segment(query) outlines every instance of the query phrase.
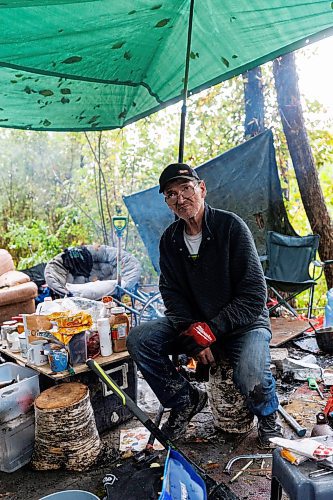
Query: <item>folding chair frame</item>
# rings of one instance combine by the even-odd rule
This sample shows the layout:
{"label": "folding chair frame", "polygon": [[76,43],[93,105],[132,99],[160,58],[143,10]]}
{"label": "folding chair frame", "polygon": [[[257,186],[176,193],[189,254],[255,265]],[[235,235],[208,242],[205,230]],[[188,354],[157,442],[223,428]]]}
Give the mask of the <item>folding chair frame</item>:
{"label": "folding chair frame", "polygon": [[[267,255],[260,257],[260,261],[267,261],[269,270],[272,245],[279,245],[292,248],[303,247],[307,247],[311,251],[307,261],[304,261],[304,265],[307,265],[306,273],[304,271],[303,281],[298,282],[294,281],[287,282],[278,277],[273,276],[268,273],[265,276],[267,287],[273,292],[279,302],[268,309],[270,314],[282,305],[292,313],[296,317],[298,316],[297,312],[289,303],[291,300],[304,291],[310,289],[307,317],[311,319],[314,297],[314,288],[322,274],[325,266],[333,263],[333,260],[321,262],[314,259],[319,245],[319,235],[311,235],[303,237],[292,237],[269,231],[267,237]],[[284,290],[289,294],[285,298],[281,294],[284,284],[290,286],[295,285],[295,290]],[[310,263],[314,266],[312,279],[310,276],[309,270]],[[320,272],[318,276],[315,276],[316,270],[319,266]],[[307,273],[309,279],[304,279]],[[277,285],[281,283],[281,288]],[[288,239],[290,243],[288,246]]]}

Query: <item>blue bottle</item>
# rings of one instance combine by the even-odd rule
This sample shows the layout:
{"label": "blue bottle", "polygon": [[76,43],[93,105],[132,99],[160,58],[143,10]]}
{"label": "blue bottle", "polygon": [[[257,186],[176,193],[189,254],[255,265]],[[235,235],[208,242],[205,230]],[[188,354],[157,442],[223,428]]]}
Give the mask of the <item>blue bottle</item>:
{"label": "blue bottle", "polygon": [[324,326],[325,328],[329,327],[333,327],[333,288],[331,288],[327,293],[327,303],[325,307],[325,317]]}

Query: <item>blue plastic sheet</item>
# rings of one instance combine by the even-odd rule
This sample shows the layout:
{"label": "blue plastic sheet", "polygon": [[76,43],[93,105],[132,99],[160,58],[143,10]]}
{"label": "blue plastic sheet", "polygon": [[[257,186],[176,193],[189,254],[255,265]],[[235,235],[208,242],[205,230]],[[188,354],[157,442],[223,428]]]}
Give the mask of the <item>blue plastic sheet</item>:
{"label": "blue plastic sheet", "polygon": [[[289,222],[283,201],[281,188],[275,156],[272,132],[269,130],[224,153],[198,167],[197,171],[200,177],[205,180],[208,192],[206,200],[213,207],[234,212],[244,219],[253,234],[259,255],[265,254],[267,231],[271,230],[290,235],[295,234]],[[155,270],[159,273],[159,240],[164,230],[174,220],[174,216],[164,201],[163,195],[159,194],[158,186],[124,197],[124,201],[146,247],[150,258]],[[161,172],[166,165],[161,166]]]}
{"label": "blue plastic sheet", "polygon": [[173,449],[169,448],[167,457],[164,468],[164,476],[161,495],[160,495],[159,500],[181,500],[185,499],[190,500],[207,500],[207,495],[206,486],[204,481],[194,468],[185,458],[185,457]]}

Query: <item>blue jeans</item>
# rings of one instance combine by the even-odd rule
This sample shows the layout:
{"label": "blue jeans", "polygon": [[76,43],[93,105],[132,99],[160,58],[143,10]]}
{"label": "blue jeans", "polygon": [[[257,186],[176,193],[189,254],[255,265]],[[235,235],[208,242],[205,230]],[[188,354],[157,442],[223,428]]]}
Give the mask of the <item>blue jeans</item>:
{"label": "blue jeans", "polygon": [[[183,353],[179,345],[179,335],[167,317],[147,322],[133,328],[130,332],[127,342],[128,350],[146,380],[164,407],[173,408],[180,408],[190,403],[191,385],[176,369],[169,355]],[[270,359],[269,344],[271,336],[269,330],[262,328],[257,328],[235,337],[223,340],[218,345],[221,354],[229,359],[233,368],[233,380],[235,385],[246,398],[248,408],[251,412],[259,417],[269,415],[278,409],[278,401],[275,391],[275,381],[270,370]]]}

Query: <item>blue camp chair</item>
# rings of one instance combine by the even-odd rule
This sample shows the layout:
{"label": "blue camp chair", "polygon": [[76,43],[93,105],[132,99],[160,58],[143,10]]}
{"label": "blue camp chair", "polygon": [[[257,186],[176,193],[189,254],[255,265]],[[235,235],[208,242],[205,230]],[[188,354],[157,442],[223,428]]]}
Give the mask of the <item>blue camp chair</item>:
{"label": "blue camp chair", "polygon": [[[293,315],[298,316],[297,311],[288,303],[294,298],[305,290],[310,289],[310,298],[308,308],[308,318],[311,318],[313,303],[314,287],[322,272],[321,272],[317,278],[309,276],[309,265],[314,262],[319,243],[319,235],[309,235],[304,237],[283,235],[269,230],[267,234],[266,246],[267,244],[267,256],[260,259],[265,261],[264,267],[265,277],[268,288],[274,295],[278,302],[269,308],[270,314],[282,305],[288,309]],[[283,297],[280,292],[287,292]],[[317,265],[322,263],[315,262]]]}

